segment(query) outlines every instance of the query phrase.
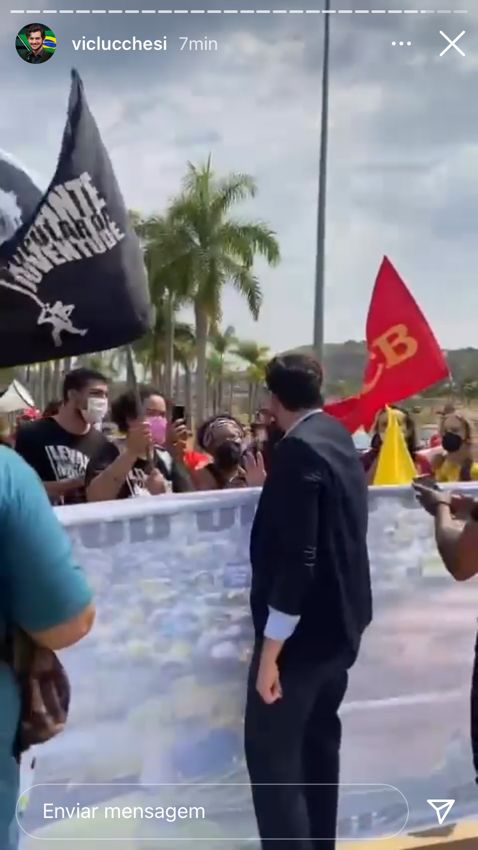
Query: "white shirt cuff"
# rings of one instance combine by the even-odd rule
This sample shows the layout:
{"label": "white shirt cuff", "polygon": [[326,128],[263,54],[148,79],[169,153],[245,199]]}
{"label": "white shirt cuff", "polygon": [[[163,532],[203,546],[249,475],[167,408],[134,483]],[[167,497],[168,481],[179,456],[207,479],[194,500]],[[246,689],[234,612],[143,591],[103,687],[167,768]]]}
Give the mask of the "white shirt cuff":
{"label": "white shirt cuff", "polygon": [[274,640],[286,641],[292,635],[300,619],[300,615],[290,615],[279,611],[269,606],[269,614],[264,633],[264,637]]}

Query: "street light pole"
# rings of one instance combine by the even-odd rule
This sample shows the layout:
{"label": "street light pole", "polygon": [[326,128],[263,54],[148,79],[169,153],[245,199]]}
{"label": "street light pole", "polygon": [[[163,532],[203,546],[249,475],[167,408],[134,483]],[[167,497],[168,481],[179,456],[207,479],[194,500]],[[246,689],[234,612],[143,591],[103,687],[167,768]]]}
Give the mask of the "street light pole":
{"label": "street light pole", "polygon": [[316,258],[315,281],[314,326],[314,338],[313,345],[316,356],[323,362],[324,350],[324,298],[325,276],[325,240],[326,206],[327,155],[328,141],[328,109],[329,87],[330,5],[330,0],[325,0],[324,15],[324,30],[322,80],[321,125],[320,132],[319,178],[318,193]]}

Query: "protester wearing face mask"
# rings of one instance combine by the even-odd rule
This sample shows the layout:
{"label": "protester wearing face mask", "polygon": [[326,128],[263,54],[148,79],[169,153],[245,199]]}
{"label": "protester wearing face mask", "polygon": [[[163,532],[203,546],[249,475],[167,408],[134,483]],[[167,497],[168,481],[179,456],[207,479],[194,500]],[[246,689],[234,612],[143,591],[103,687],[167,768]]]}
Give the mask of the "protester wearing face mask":
{"label": "protester wearing face mask", "polygon": [[108,410],[108,381],[100,372],[86,368],[79,368],[71,371],[64,378],[62,404],[57,414],[49,418],[22,424],[17,431],[15,449],[40,477],[53,504],[69,504],[85,501],[84,482],[86,469],[90,460],[107,442],[106,437],[98,429]]}
{"label": "protester wearing face mask", "polygon": [[[397,417],[407,444],[408,451],[414,462],[418,476],[423,475],[430,475],[432,471],[430,463],[424,455],[417,450],[417,439],[415,422],[409,412],[396,406],[392,406],[393,410],[397,412]],[[388,411],[384,409],[378,413],[373,430],[370,449],[361,454],[360,458],[366,474],[368,485],[372,484],[375,476],[379,455],[388,423]]]}
{"label": "protester wearing face mask", "polygon": [[453,412],[443,417],[440,429],[443,452],[434,457],[432,464],[433,471],[437,481],[442,483],[449,482],[462,482],[478,480],[478,465],[473,458],[473,440],[472,425],[466,417],[458,413]]}
{"label": "protester wearing face mask", "polygon": [[187,439],[187,429],[183,422],[167,423],[165,399],[154,390],[144,390],[139,397],[132,390],[123,394],[112,403],[112,419],[125,438],[120,445],[108,441],[98,454],[91,459],[86,472],[86,491],[88,501],[102,501],[144,496],[154,496],[172,492],[185,492],[193,489],[192,482],[182,460]]}
{"label": "protester wearing face mask", "polygon": [[194,473],[194,478],[196,489],[201,490],[210,490],[242,487],[246,486],[245,474],[241,463],[243,458],[244,448],[245,432],[241,424],[231,416],[216,416],[204,423],[198,431],[197,438],[198,445],[212,457],[212,462]]}

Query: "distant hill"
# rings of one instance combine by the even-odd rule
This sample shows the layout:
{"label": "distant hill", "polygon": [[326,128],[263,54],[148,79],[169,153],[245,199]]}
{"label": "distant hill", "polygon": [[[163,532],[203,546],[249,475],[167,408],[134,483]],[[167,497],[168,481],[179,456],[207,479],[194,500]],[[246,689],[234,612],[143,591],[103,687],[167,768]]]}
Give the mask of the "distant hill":
{"label": "distant hill", "polygon": [[[325,343],[324,369],[327,387],[330,393],[345,391],[345,394],[356,391],[361,384],[365,360],[366,347],[364,341],[347,341],[343,343]],[[461,349],[445,351],[453,381],[459,386],[469,381],[478,381],[478,349],[469,347]],[[311,353],[313,349],[309,346],[301,346],[293,351],[304,353]]]}

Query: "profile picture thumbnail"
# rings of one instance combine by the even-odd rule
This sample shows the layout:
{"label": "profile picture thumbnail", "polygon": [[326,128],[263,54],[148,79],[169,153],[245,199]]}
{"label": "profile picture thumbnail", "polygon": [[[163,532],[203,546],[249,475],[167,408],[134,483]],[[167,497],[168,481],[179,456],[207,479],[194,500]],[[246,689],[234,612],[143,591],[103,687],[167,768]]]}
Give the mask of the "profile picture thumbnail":
{"label": "profile picture thumbnail", "polygon": [[56,49],[57,41],[55,34],[50,28],[40,23],[30,23],[21,28],[16,37],[16,50],[21,59],[31,64],[40,64],[46,62],[53,56]]}

